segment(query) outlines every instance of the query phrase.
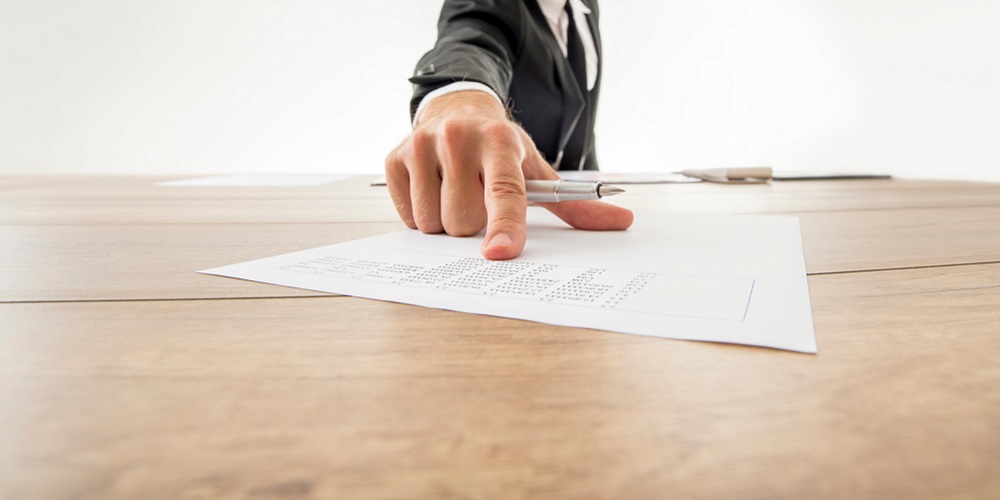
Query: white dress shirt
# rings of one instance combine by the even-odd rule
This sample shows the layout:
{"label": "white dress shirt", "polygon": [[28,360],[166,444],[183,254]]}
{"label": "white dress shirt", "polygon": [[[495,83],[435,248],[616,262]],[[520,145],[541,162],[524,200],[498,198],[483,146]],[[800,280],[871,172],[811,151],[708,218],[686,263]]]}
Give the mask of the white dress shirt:
{"label": "white dress shirt", "polygon": [[[589,29],[583,29],[589,26],[586,16],[591,14],[590,9],[585,6],[581,0],[568,0],[569,3],[574,14],[574,22],[577,27],[585,53],[588,90],[593,90],[597,80],[598,62],[598,56],[594,39]],[[559,44],[564,56],[569,55],[567,46],[568,40],[569,16],[565,9],[567,0],[536,0],[547,20],[552,31]]]}
{"label": "white dress shirt", "polygon": [[[580,0],[536,0],[565,57],[568,53],[567,43],[568,39],[569,15],[565,8],[568,1],[574,14],[574,23],[576,24],[585,53],[588,90],[593,90],[597,80],[598,66],[598,56],[594,39],[590,30],[581,28],[589,26],[586,16],[592,13]],[[476,82],[455,82],[428,93],[421,101],[414,115],[413,126],[417,123],[421,113],[427,104],[437,97],[454,92],[463,91],[483,91],[492,95],[503,105],[499,97],[489,86]]]}

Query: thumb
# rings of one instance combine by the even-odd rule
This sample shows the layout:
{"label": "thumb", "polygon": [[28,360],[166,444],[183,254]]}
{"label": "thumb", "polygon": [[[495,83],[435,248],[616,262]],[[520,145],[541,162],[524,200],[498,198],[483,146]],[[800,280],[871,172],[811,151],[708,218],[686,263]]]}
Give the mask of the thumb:
{"label": "thumb", "polygon": [[[599,201],[585,200],[587,201],[567,201],[555,203],[542,203],[536,202],[535,205],[542,206],[574,228],[588,230],[624,230],[630,227],[634,220],[634,216],[631,210]],[[534,155],[537,157],[525,162],[526,176],[533,179],[555,180],[559,178],[558,174],[538,155]]]}
{"label": "thumb", "polygon": [[599,201],[585,200],[587,201],[570,201],[555,203],[535,203],[538,205],[544,207],[571,226],[578,229],[607,231],[612,230],[625,230],[633,224],[634,216],[631,210]]}

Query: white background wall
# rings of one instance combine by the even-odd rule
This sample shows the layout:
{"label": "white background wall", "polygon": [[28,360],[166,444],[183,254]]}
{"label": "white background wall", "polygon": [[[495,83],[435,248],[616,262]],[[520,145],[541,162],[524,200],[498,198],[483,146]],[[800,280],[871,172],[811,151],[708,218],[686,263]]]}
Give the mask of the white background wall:
{"label": "white background wall", "polygon": [[[380,173],[383,156],[406,134],[409,87],[406,79],[419,56],[432,45],[440,0],[0,0],[0,174],[63,173]],[[604,170],[618,172],[662,171],[688,167],[766,164],[786,169],[888,172],[899,176],[1000,180],[1000,2],[993,0],[604,0],[601,6],[606,68],[597,143]]]}

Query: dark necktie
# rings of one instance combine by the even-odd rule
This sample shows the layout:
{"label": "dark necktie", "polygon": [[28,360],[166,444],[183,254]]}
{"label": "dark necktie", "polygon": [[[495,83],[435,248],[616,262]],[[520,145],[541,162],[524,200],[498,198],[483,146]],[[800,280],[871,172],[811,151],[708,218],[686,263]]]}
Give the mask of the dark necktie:
{"label": "dark necktie", "polygon": [[567,58],[572,68],[578,84],[583,93],[587,93],[587,76],[585,52],[572,9],[567,1],[566,10],[569,15],[569,23],[567,37]]}
{"label": "dark necktie", "polygon": [[[587,73],[585,52],[572,9],[567,1],[566,10],[569,15],[569,23],[567,37],[567,58],[585,101],[589,107],[589,92],[587,86]],[[579,170],[583,162],[586,147],[589,117],[589,109],[585,108],[571,134],[559,167],[564,170]]]}

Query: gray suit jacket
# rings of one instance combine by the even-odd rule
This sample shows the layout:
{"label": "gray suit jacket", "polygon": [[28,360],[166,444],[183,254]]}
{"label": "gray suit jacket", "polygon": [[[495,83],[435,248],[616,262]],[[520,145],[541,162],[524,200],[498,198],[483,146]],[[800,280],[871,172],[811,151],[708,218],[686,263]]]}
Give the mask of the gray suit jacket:
{"label": "gray suit jacket", "polygon": [[[489,86],[507,103],[513,117],[532,137],[538,148],[549,162],[554,162],[565,149],[566,156],[578,158],[585,154],[584,170],[598,170],[598,164],[594,152],[594,138],[593,129],[600,86],[600,69],[596,86],[589,94],[578,85],[571,67],[564,56],[536,0],[445,0],[438,25],[438,40],[433,49],[422,57],[411,80],[414,85],[414,94],[411,103],[411,116],[424,96],[435,89],[456,81],[475,81]],[[597,25],[599,13],[597,0],[583,0],[593,13],[587,19],[600,57],[601,43]],[[577,122],[583,116],[588,116],[585,142],[575,145],[569,138]],[[563,161],[561,168],[575,170],[578,165],[568,165]]]}

